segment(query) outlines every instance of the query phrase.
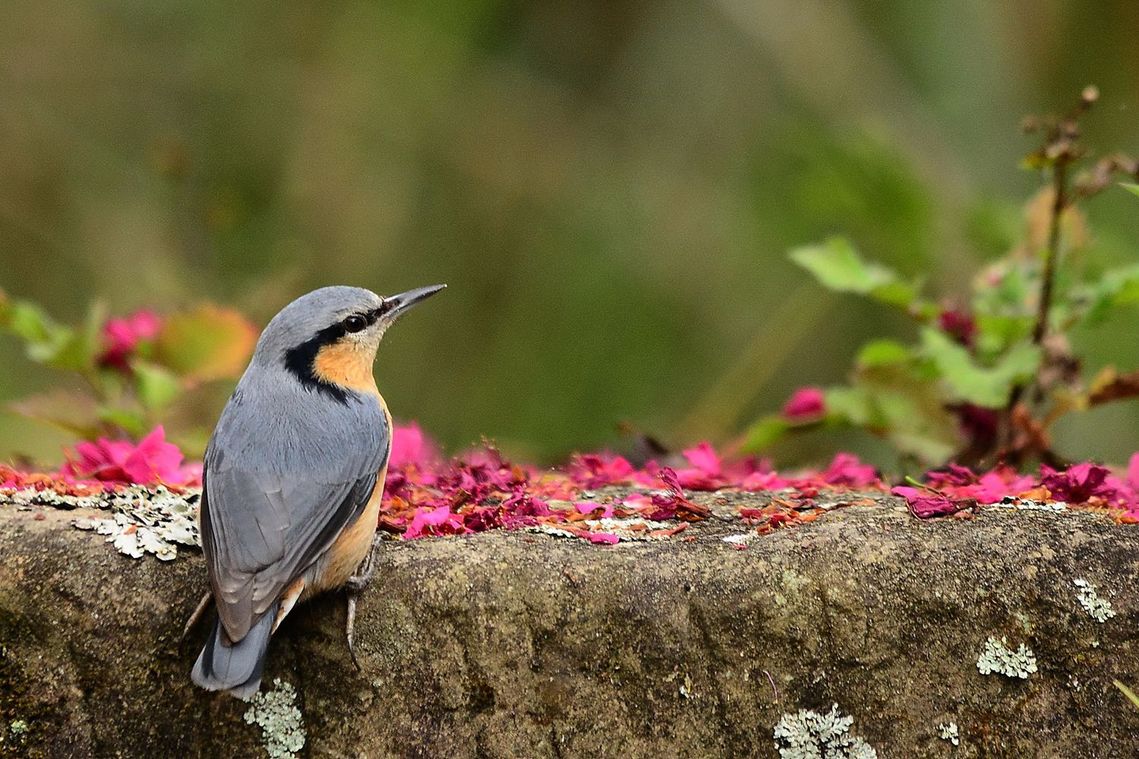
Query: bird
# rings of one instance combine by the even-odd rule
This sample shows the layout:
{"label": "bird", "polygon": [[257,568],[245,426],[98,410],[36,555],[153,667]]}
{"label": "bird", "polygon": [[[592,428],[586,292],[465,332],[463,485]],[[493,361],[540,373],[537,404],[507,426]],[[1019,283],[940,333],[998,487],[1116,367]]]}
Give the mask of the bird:
{"label": "bird", "polygon": [[352,636],[356,596],[369,579],[370,567],[356,574],[371,556],[392,440],[392,418],[374,380],[373,363],[383,333],[407,310],[446,287],[437,284],[384,297],[361,287],[327,286],[298,297],[273,317],[260,335],[249,364],[220,415],[205,451],[199,521],[210,589],[186,625],[187,632],[212,601],[218,613],[215,625],[192,669],[192,682],[206,690],[227,692],[244,700],[258,691],[270,638],[295,605],[323,591],[349,586],[347,636],[354,662]]}

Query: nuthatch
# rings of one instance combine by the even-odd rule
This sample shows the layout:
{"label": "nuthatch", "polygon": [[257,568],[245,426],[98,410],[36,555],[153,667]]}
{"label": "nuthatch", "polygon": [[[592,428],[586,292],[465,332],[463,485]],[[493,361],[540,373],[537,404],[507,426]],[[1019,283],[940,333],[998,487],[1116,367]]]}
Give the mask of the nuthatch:
{"label": "nuthatch", "polygon": [[[322,288],[302,296],[281,310],[262,332],[249,365],[223,411],[206,449],[200,516],[202,544],[218,620],[192,671],[193,682],[202,687],[244,697],[258,691],[269,638],[295,604],[321,591],[363,584],[353,573],[371,553],[392,439],[392,419],[375,383],[371,367],[383,333],[403,312],[445,287],[439,284],[383,298],[366,289],[339,286]],[[348,627],[350,649],[355,596],[350,590]],[[208,604],[208,594],[187,627]]]}

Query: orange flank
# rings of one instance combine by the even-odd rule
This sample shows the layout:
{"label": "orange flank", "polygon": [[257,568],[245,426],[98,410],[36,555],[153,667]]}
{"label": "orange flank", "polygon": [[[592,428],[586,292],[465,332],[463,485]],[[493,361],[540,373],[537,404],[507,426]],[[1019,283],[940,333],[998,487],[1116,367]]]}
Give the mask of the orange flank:
{"label": "orange flank", "polygon": [[378,474],[375,488],[362,514],[352,523],[345,528],[316,566],[316,575],[303,590],[302,599],[324,590],[335,589],[345,584],[365,558],[372,545],[377,526],[387,469],[386,464]]}
{"label": "orange flank", "polygon": [[342,386],[358,391],[378,395],[378,391],[372,372],[374,353],[349,342],[340,342],[320,348],[313,363],[313,370],[317,377],[323,381]]}

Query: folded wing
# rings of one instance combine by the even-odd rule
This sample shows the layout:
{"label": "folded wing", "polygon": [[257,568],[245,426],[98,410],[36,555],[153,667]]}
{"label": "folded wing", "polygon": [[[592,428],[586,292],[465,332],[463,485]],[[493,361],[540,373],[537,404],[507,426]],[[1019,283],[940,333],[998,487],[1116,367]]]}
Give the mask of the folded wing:
{"label": "folded wing", "polygon": [[329,444],[327,440],[313,440],[308,451],[289,440],[276,455],[265,455],[275,442],[272,438],[253,445],[240,434],[245,425],[220,425],[206,455],[201,514],[202,543],[220,619],[230,641],[238,641],[273,607],[281,593],[313,564],[363,511],[375,487],[377,474],[388,454],[390,435],[385,417],[377,406],[373,414],[363,404],[371,399],[361,399],[357,415],[338,420],[342,444]]}

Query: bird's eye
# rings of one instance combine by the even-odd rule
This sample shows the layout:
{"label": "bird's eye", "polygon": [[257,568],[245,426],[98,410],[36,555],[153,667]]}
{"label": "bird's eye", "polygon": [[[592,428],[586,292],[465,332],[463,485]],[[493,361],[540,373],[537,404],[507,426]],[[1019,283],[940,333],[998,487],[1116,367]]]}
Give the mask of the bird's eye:
{"label": "bird's eye", "polygon": [[367,321],[365,317],[354,314],[345,318],[342,323],[346,331],[353,333],[359,332],[367,327]]}

